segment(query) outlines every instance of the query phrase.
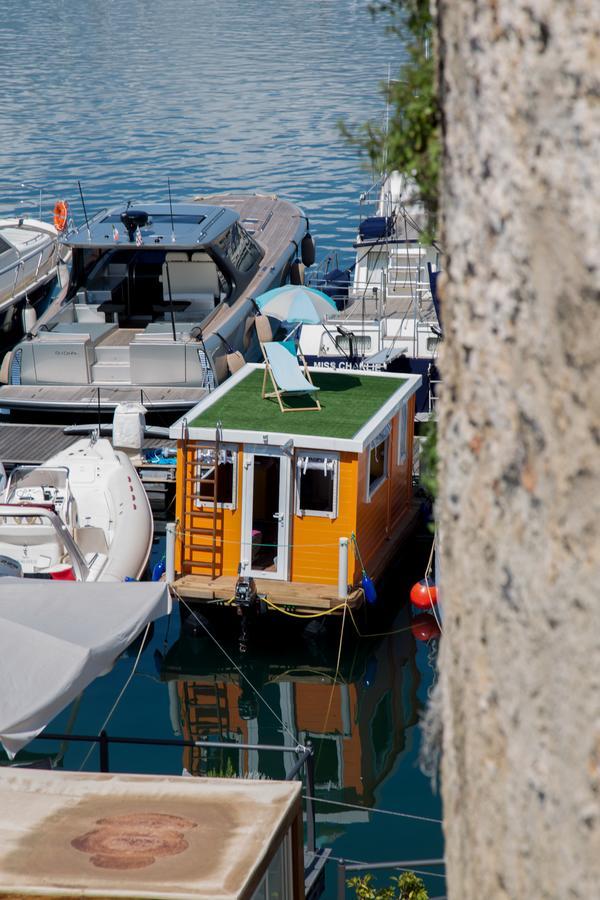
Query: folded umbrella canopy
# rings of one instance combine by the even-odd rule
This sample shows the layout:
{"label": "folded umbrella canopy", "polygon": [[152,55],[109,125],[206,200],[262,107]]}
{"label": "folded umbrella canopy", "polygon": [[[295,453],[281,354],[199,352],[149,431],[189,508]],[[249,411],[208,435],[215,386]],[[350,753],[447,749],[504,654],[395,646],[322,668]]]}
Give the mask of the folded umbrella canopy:
{"label": "folded umbrella canopy", "polygon": [[163,583],[92,583],[0,578],[0,741],[11,758],[30,741],[95,678],[109,671],[117,658],[142,631],[148,623],[170,612],[171,604],[167,586]]}
{"label": "folded umbrella canopy", "polygon": [[262,313],[289,323],[320,324],[326,317],[338,312],[335,302],[323,292],[301,285],[293,285],[289,284],[268,291],[262,294],[255,299],[256,304]]}

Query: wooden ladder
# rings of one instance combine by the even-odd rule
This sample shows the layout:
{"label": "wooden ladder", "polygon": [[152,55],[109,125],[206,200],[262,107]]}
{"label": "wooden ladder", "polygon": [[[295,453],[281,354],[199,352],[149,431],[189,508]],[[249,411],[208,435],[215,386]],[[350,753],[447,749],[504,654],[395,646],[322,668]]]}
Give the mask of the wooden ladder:
{"label": "wooden ladder", "polygon": [[[214,579],[222,571],[223,539],[223,523],[217,500],[218,494],[218,464],[220,445],[219,432],[217,428],[214,445],[190,441],[184,443],[183,499],[181,528],[182,532],[182,574],[209,574]],[[202,478],[202,485],[212,488],[209,496],[199,491],[200,481],[197,471],[202,464],[201,457],[203,451],[214,455],[213,478]],[[200,500],[206,503],[212,502],[212,507],[197,505]]]}

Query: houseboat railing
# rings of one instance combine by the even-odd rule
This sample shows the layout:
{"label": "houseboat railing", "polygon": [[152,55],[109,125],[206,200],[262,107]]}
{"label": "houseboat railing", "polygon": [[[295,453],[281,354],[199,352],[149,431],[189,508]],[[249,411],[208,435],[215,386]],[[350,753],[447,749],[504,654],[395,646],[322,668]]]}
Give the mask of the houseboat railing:
{"label": "houseboat railing", "polygon": [[314,771],[314,750],[310,741],[303,745],[299,744],[295,746],[199,740],[180,738],[154,738],[111,736],[104,730],[97,735],[81,735],[54,733],[44,733],[38,736],[37,740],[51,740],[63,743],[76,742],[99,744],[99,768],[102,773],[110,773],[109,748],[111,744],[125,744],[142,746],[191,747],[211,749],[254,750],[296,754],[300,757],[287,773],[284,780],[292,782],[304,768],[306,783],[306,849],[312,853],[316,852],[315,810],[313,801],[315,784]]}

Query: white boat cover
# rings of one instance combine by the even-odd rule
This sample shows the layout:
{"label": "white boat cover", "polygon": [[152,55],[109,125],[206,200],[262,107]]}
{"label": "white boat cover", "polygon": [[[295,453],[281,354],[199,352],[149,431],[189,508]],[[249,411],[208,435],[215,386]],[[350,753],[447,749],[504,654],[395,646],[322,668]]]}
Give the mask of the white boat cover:
{"label": "white boat cover", "polygon": [[96,678],[110,670],[115,660],[142,631],[146,624],[172,611],[168,587],[163,583],[91,583],[2,578],[0,584],[0,740],[10,758],[44,729],[46,725]]}

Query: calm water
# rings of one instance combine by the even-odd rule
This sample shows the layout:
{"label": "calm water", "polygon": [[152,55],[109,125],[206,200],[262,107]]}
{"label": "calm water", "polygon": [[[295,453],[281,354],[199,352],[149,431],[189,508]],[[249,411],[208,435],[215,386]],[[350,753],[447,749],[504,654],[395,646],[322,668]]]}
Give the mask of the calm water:
{"label": "calm water", "polygon": [[[77,222],[83,218],[76,181],[81,180],[88,213],[122,198],[166,200],[169,176],[174,199],[188,199],[193,193],[237,189],[277,192],[298,202],[309,216],[320,257],[333,248],[349,254],[358,216],[358,196],[372,180],[353,150],[338,138],[338,119],[358,123],[370,118],[383,122],[385,110],[378,86],[401,61],[402,49],[366,11],[366,0],[117,0],[55,1],[25,0],[19,4],[1,0],[3,99],[0,109],[0,215],[22,208],[37,214],[41,186],[43,218],[49,218],[57,197],[69,199]],[[241,659],[234,639],[225,642],[230,661],[207,639],[191,640],[179,635],[179,617],[160,621],[107,731],[116,735],[172,737],[176,732],[272,743],[311,738],[317,750],[317,796],[363,807],[375,807],[440,819],[440,803],[417,766],[420,714],[435,675],[435,647],[415,641],[410,630],[377,639],[360,639],[347,628],[336,680],[337,638],[287,634],[269,639],[280,651],[258,647]],[[442,849],[441,827],[437,824],[319,803],[317,841],[332,846],[334,855],[359,861],[440,856]],[[185,756],[180,749],[112,749],[111,767],[125,771],[176,773],[188,770],[225,773],[246,768],[275,778],[284,774],[282,759],[272,754]],[[133,658],[126,658],[86,690],[72,728],[79,733],[98,732],[132,669]],[[419,542],[403,556],[403,566],[389,577],[386,592],[391,612],[381,630],[408,628],[407,589],[424,571],[426,547]],[[98,768],[95,753],[85,762],[86,748],[74,744],[62,760],[66,768]],[[50,727],[57,731],[65,729],[72,711],[67,709]],[[268,702],[276,717],[257,697],[235,665]],[[443,893],[443,881],[429,879],[432,895]],[[335,872],[331,870],[326,896],[335,897]],[[28,751],[45,753],[47,745],[36,741]]]}

